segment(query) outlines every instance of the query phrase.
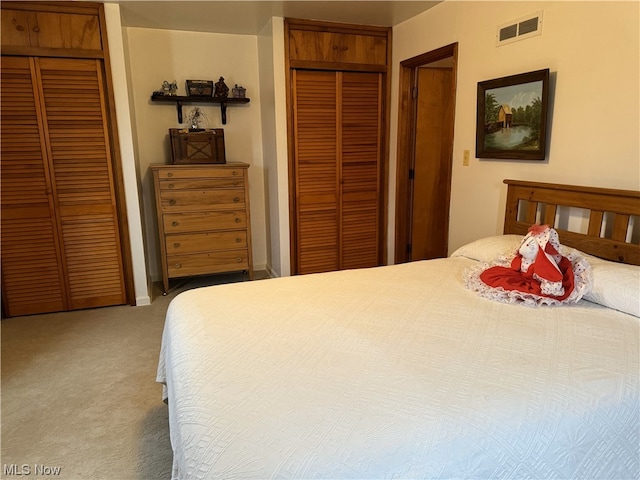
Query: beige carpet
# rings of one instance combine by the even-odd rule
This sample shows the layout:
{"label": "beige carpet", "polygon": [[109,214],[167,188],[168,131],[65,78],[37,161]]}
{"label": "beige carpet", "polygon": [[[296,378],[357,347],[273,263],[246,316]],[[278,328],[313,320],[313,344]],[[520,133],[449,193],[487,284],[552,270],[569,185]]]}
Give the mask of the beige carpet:
{"label": "beige carpet", "polygon": [[[157,292],[151,306],[139,307],[123,306],[3,319],[1,325],[1,478],[120,479],[170,479],[172,455],[169,439],[167,406],[161,401],[161,386],[154,382],[165,313],[170,300],[180,291],[208,284],[226,283],[246,278],[239,275],[221,275],[196,279],[177,287],[164,298]],[[265,278],[265,272],[256,272],[256,278]]]}

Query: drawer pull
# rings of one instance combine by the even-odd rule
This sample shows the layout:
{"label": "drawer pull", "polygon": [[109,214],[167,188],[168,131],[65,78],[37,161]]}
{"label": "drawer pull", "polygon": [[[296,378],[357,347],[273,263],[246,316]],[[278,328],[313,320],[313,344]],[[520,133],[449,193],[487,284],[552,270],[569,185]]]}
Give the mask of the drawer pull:
{"label": "drawer pull", "polygon": [[169,202],[169,204],[173,206],[174,205],[176,205],[176,200],[174,199],[170,199]]}
{"label": "drawer pull", "polygon": [[174,188],[174,184],[169,184],[168,187],[169,189],[173,189]]}
{"label": "drawer pull", "polygon": [[21,25],[17,25],[16,27],[16,31],[17,30],[21,32],[24,31],[24,27]]}
{"label": "drawer pull", "polygon": [[237,257],[237,263],[241,263],[243,259],[241,258],[243,257]]}
{"label": "drawer pull", "polygon": [[173,246],[175,247],[173,248],[179,248],[181,244],[179,242],[175,242]]}
{"label": "drawer pull", "polygon": [[242,239],[238,237],[236,239],[236,243],[241,243],[242,241]]}
{"label": "drawer pull", "polygon": [[237,176],[238,174],[238,172],[237,171],[233,171],[232,174],[233,176]]}
{"label": "drawer pull", "polygon": [[177,227],[179,224],[179,222],[175,221],[173,221],[172,224],[172,226]]}
{"label": "drawer pull", "polygon": [[175,264],[175,268],[178,269],[182,268],[181,267],[181,265],[182,264],[179,263]]}
{"label": "drawer pull", "polygon": [[235,223],[240,223],[241,221],[241,219],[237,217],[235,219]]}
{"label": "drawer pull", "polygon": [[36,33],[40,32],[40,28],[38,26],[34,26],[32,30],[34,30],[32,31]]}
{"label": "drawer pull", "polygon": [[173,173],[172,172],[168,172],[167,175],[169,177],[173,177]]}
{"label": "drawer pull", "polygon": [[238,181],[234,181],[232,185],[235,186],[239,185],[241,183]]}
{"label": "drawer pull", "polygon": [[234,203],[238,203],[240,200],[240,198],[238,197],[234,197],[233,200]]}

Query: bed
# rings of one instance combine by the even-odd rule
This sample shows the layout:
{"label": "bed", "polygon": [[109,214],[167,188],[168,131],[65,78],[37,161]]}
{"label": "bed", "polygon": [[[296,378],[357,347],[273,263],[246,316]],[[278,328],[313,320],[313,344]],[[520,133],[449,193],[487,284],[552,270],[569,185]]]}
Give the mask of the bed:
{"label": "bed", "polygon": [[[157,377],[168,405],[174,478],[196,479],[515,478],[631,479],[640,477],[640,380],[639,375],[640,255],[635,223],[640,221],[639,192],[505,180],[508,187],[503,235],[473,241],[446,258],[388,266],[273,279],[200,288],[181,293],[171,302],[167,313]],[[467,271],[517,248],[530,225],[540,221],[556,227],[564,248],[577,249],[590,263],[591,290],[576,304],[535,308],[491,301],[465,288],[463,278]],[[574,217],[578,207],[582,231],[572,233],[561,218],[567,208]]]}

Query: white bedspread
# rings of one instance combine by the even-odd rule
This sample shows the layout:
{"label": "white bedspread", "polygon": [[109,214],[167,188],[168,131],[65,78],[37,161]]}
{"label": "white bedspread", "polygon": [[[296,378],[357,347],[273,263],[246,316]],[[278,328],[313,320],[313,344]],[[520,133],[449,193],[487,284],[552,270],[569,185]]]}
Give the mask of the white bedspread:
{"label": "white bedspread", "polygon": [[572,306],[536,308],[507,305],[480,298],[462,287],[462,271],[475,263],[467,258],[451,258],[369,269],[283,278],[202,288],[181,293],[168,309],[158,374],[168,398],[175,478],[239,479],[312,478],[449,478],[627,479],[640,477],[639,319],[586,301]]}

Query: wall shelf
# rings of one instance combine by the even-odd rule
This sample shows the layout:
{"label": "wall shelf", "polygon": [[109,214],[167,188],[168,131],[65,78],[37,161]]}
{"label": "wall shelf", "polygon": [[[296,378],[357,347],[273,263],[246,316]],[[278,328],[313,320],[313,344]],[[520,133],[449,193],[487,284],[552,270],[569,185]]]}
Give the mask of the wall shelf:
{"label": "wall shelf", "polygon": [[183,118],[182,107],[184,103],[190,104],[195,103],[199,103],[220,104],[222,120],[222,125],[226,124],[226,110],[228,105],[239,104],[245,104],[250,102],[250,98],[237,98],[233,97],[223,98],[216,98],[209,96],[188,96],[166,95],[151,95],[151,102],[172,103],[176,104],[178,123],[183,123]]}

